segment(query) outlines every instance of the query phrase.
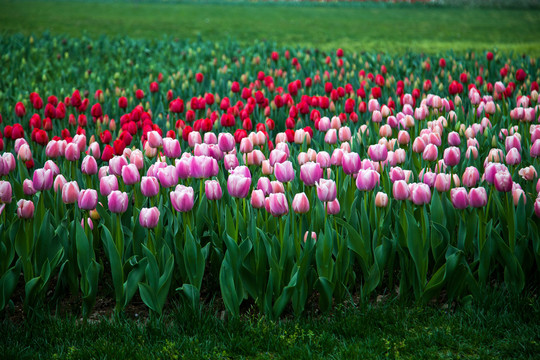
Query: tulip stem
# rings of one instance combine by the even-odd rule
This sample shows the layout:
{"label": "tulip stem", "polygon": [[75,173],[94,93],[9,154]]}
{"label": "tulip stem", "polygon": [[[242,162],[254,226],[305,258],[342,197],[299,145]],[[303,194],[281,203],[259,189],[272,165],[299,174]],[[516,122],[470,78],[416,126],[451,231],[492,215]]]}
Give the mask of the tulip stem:
{"label": "tulip stem", "polygon": [[236,220],[236,239],[235,239],[238,244],[239,240],[239,200],[236,200]]}
{"label": "tulip stem", "polygon": [[200,183],[199,200],[199,207],[201,206],[203,195],[203,181],[205,180],[201,179],[200,178]]}

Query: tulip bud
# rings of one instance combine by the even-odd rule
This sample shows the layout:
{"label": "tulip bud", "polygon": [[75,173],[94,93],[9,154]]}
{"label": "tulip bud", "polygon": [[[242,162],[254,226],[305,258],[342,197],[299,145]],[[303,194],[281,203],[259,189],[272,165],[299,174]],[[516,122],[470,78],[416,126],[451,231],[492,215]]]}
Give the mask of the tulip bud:
{"label": "tulip bud", "polygon": [[155,228],[157,225],[159,221],[160,213],[159,209],[157,207],[154,207],[150,208],[142,208],[139,217],[139,221],[141,226],[145,228]]}

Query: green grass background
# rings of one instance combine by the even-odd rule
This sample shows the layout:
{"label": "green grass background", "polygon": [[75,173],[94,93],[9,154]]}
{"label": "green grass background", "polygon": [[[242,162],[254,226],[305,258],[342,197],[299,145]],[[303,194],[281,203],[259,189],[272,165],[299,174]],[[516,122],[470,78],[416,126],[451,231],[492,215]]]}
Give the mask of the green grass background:
{"label": "green grass background", "polygon": [[199,35],[204,40],[218,41],[234,39],[242,43],[264,40],[275,42],[279,45],[316,47],[325,50],[333,50],[339,47],[356,52],[368,51],[398,53],[413,52],[438,53],[452,50],[456,52],[494,50],[517,54],[540,55],[540,9],[488,9],[484,8],[368,5],[357,6],[344,4],[316,5],[241,3],[211,4],[153,2],[57,1],[12,1],[0,0],[0,32],[6,35],[17,33],[41,35],[44,31],[73,36],[88,35],[94,37],[101,35],[156,39],[166,37],[196,39]]}

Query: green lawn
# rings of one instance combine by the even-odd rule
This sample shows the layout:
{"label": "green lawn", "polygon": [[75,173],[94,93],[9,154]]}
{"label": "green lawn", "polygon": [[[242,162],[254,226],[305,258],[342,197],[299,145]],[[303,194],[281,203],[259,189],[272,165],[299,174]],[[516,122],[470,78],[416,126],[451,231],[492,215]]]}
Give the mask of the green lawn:
{"label": "green lawn", "polygon": [[298,320],[286,318],[276,322],[248,312],[238,320],[221,320],[220,311],[206,308],[199,317],[183,306],[173,307],[160,324],[131,319],[113,321],[104,317],[101,321],[84,324],[76,318],[61,317],[21,322],[0,319],[0,357],[7,359],[41,358],[80,359],[96,358],[119,359],[193,359],[238,358],[261,359],[484,359],[535,359],[540,352],[540,303],[536,295],[525,296],[514,301],[499,292],[489,293],[484,304],[473,304],[471,308],[460,306],[455,310],[429,306],[418,308],[391,301],[385,304],[369,305],[362,309],[339,307],[329,314],[323,316],[312,314]]}
{"label": "green lawn", "polygon": [[115,36],[126,35],[137,38],[161,38],[165,36],[194,39],[199,35],[206,40],[220,40],[232,38],[244,43],[250,43],[256,40],[266,40],[289,46],[300,45],[330,50],[340,47],[355,51],[381,51],[393,53],[402,53],[406,51],[436,53],[451,50],[459,52],[470,50],[496,50],[521,54],[540,55],[540,10],[510,9],[413,7],[395,6],[353,6],[345,4],[332,6],[281,4],[230,4],[216,5],[208,4],[134,3],[129,2],[115,3],[95,1],[70,2],[60,1],[10,1],[0,0],[0,33],[10,34],[19,32],[38,35],[49,29],[54,34],[77,36],[85,33],[94,36],[105,34]]}

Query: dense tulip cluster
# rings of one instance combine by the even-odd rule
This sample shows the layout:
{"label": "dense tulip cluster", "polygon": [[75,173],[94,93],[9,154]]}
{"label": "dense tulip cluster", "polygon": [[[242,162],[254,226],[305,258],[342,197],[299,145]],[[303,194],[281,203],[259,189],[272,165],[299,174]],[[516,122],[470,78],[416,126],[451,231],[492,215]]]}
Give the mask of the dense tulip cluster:
{"label": "dense tulip cluster", "polygon": [[[227,310],[236,315],[243,298],[252,297],[262,311],[278,317],[288,303],[300,314],[314,289],[320,294],[320,306],[326,308],[355,290],[365,298],[374,291],[399,281],[400,295],[427,302],[445,288],[450,298],[476,294],[493,279],[521,292],[527,282],[537,279],[540,254],[540,181],[538,177],[540,142],[538,70],[535,59],[486,59],[477,54],[437,59],[418,56],[419,69],[407,59],[374,58],[337,51],[335,55],[286,50],[281,54],[259,44],[256,52],[217,48],[183,51],[183,71],[164,63],[146,79],[133,69],[119,71],[110,64],[101,68],[93,53],[82,51],[77,40],[66,40],[62,47],[96,66],[79,81],[68,71],[65,82],[11,84],[1,92],[13,94],[0,100],[0,205],[0,241],[7,250],[0,267],[0,308],[7,304],[23,272],[29,302],[42,302],[52,275],[65,266],[58,285],[83,294],[83,314],[90,313],[104,272],[111,272],[118,312],[127,304],[137,291],[150,309],[160,315],[171,288],[197,303],[207,275],[216,278]],[[51,52],[45,39],[34,45],[37,54],[13,51],[8,61],[28,60]],[[66,93],[65,89],[78,84],[80,88]],[[45,262],[49,270],[45,279],[42,273]],[[135,57],[146,68],[146,59]],[[58,55],[59,68],[66,62]],[[394,279],[396,266],[402,274]],[[103,255],[111,268],[104,268]]]}

